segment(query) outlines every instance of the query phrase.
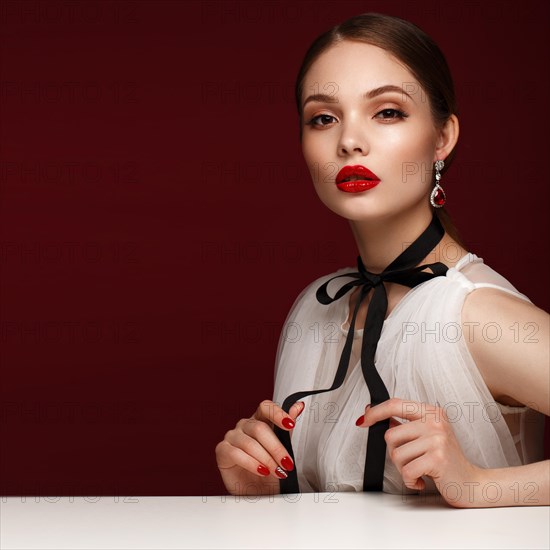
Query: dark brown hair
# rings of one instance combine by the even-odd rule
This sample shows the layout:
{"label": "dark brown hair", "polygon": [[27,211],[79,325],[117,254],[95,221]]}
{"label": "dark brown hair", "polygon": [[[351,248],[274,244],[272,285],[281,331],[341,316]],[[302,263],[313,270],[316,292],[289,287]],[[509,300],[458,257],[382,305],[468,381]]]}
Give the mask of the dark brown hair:
{"label": "dark brown hair", "polygon": [[[433,120],[436,127],[440,129],[452,114],[458,115],[458,110],[452,77],[445,57],[435,42],[423,31],[412,23],[397,17],[376,13],[366,13],[352,17],[322,34],[312,43],[306,53],[298,73],[295,86],[295,97],[299,115],[300,133],[300,142],[302,138],[303,115],[302,108],[302,96],[305,77],[314,61],[328,48],[345,40],[359,41],[379,47],[388,52],[404,64],[419,83],[428,97]],[[460,246],[467,249],[445,207],[435,208],[438,217],[446,231]],[[441,174],[445,174],[455,156],[456,145],[446,159]],[[435,172],[432,182],[435,186]]]}

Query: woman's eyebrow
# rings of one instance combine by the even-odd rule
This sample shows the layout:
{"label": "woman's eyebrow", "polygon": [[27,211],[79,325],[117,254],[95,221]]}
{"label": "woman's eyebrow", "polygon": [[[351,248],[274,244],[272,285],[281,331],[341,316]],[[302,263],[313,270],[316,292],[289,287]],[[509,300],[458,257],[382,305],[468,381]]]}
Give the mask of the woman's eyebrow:
{"label": "woman's eyebrow", "polygon": [[[398,92],[409,98],[414,102],[414,99],[401,87],[393,85],[385,85],[376,88],[364,93],[362,97],[364,99],[371,99],[382,94],[390,92]],[[339,103],[338,97],[335,95],[331,95],[319,93],[320,94],[313,94],[307,97],[303,104],[302,110],[308,102],[314,102]]]}

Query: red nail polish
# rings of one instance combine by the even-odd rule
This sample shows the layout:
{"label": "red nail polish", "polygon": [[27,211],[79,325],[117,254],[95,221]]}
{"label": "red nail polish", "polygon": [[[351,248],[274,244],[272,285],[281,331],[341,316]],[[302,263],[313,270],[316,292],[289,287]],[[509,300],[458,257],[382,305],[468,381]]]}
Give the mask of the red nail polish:
{"label": "red nail polish", "polygon": [[275,473],[279,478],[284,479],[288,478],[288,474],[280,467],[279,466],[275,469]]}
{"label": "red nail polish", "polygon": [[294,465],[290,457],[286,456],[281,460],[281,463],[284,469],[288,471],[292,471],[294,469]]}
{"label": "red nail polish", "polygon": [[363,424],[364,420],[364,415],[363,415],[357,419],[356,422],[356,426],[361,426],[359,425]]}
{"label": "red nail polish", "polygon": [[268,468],[261,464],[257,467],[257,471],[261,474],[265,476],[269,475],[269,473],[270,473]]}
{"label": "red nail polish", "polygon": [[282,421],[283,426],[287,428],[288,429],[293,429],[295,425],[291,418],[285,417]]}

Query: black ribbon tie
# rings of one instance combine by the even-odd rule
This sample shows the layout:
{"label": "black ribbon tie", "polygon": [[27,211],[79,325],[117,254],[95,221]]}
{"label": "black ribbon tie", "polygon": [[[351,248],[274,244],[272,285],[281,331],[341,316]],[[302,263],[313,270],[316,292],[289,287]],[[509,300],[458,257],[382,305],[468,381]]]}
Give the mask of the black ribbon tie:
{"label": "black ribbon tie", "polygon": [[[330,279],[317,289],[316,298],[322,305],[328,305],[339,299],[355,286],[362,286],[359,295],[334,381],[330,388],[310,391],[299,391],[288,396],[281,407],[287,414],[294,403],[307,396],[335,390],[343,384],[349,365],[353,343],[356,317],[361,303],[373,288],[373,295],[367,311],[361,348],[361,365],[363,376],[370,393],[372,406],[382,403],[390,398],[386,387],[376,368],[374,360],[377,346],[382,330],[388,304],[386,290],[383,282],[393,282],[412,288],[435,277],[444,276],[448,268],[441,261],[417,266],[430,253],[443,237],[444,229],[434,211],[431,222],[421,235],[379,274],[372,273],[366,270],[360,256],[357,257],[358,271],[336,276]],[[369,426],[363,485],[363,491],[382,491],[386,451],[385,433],[389,426],[389,418]],[[274,425],[274,431],[294,462],[295,468],[288,472],[288,478],[279,480],[281,494],[300,493],[297,470],[301,466],[296,463],[290,439],[290,432]],[[343,285],[332,299],[327,292],[328,283],[339,277],[351,277],[356,279]],[[424,272],[426,268],[432,269],[432,273]]]}

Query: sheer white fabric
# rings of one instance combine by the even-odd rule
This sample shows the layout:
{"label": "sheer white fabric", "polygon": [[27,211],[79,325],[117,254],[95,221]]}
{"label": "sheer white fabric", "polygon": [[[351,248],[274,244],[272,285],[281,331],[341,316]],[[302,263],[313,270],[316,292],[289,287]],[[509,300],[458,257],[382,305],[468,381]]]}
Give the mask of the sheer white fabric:
{"label": "sheer white fabric", "polygon": [[[464,454],[473,464],[486,468],[515,466],[543,460],[544,414],[526,407],[511,407],[495,402],[468,350],[466,339],[471,336],[461,329],[461,310],[466,295],[478,287],[494,287],[531,302],[528,298],[474,254],[468,253],[442,277],[436,277],[410,290],[385,320],[375,356],[375,363],[391,397],[437,405],[445,409]],[[302,398],[306,407],[299,417],[291,436],[301,491],[362,491],[368,429],[355,427],[355,422],[370,401],[370,395],[362,374],[359,356],[363,330],[355,329],[351,361],[345,381],[339,389]],[[273,401],[281,405],[286,397],[298,391],[331,388],[348,331],[349,301],[351,291],[329,305],[320,304],[315,297],[316,289],[333,276],[357,271],[357,267],[347,267],[315,280],[299,294],[289,312],[280,336],[275,365],[275,383]],[[398,470],[386,453],[383,492],[407,494],[416,492],[405,487]],[[331,296],[351,278],[341,277],[329,283],[328,291]],[[426,492],[438,492],[432,480],[425,475]],[[481,328],[472,325],[469,330],[474,337]]]}

